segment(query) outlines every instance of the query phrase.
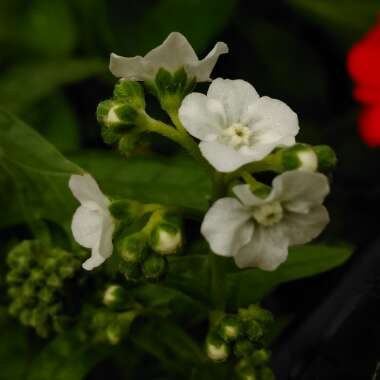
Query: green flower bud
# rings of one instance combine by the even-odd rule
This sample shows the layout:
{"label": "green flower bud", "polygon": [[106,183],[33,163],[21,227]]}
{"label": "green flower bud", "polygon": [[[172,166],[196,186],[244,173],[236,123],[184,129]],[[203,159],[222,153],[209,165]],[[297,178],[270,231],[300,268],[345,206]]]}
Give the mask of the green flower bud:
{"label": "green flower bud", "polygon": [[260,380],[262,379],[258,376],[257,372],[250,362],[250,361],[244,358],[239,361],[236,367],[236,373],[239,379],[244,380]]}
{"label": "green flower bud", "polygon": [[119,141],[118,148],[121,153],[122,154],[127,157],[131,156],[134,152],[136,148],[142,137],[142,133],[140,130],[136,129],[134,130],[133,130],[128,133],[123,134]]}
{"label": "green flower bud", "polygon": [[19,315],[20,313],[23,309],[25,305],[24,300],[20,298],[17,298],[9,305],[8,310],[10,314],[10,315],[15,316]]}
{"label": "green flower bud", "polygon": [[46,282],[48,286],[58,289],[62,287],[63,286],[63,282],[61,278],[57,275],[55,274],[53,274],[49,276]]}
{"label": "green flower bud", "polygon": [[31,326],[35,327],[35,328],[39,326],[39,325],[43,325],[47,323],[48,318],[48,314],[45,308],[43,307],[38,307],[34,309],[33,309],[31,313],[31,318],[30,322]]}
{"label": "green flower bud", "polygon": [[127,292],[124,288],[118,285],[110,285],[105,291],[103,295],[103,304],[110,307],[114,307],[119,308],[117,307],[125,306],[127,302],[129,299]]}
{"label": "green flower bud", "polygon": [[275,380],[276,378],[274,374],[270,368],[266,367],[258,369],[258,375],[260,380]]}
{"label": "green flower bud", "polygon": [[245,322],[245,324],[246,334],[252,342],[258,342],[263,338],[264,334],[263,328],[262,327],[260,323],[254,320],[252,320]]}
{"label": "green flower bud", "polygon": [[168,223],[164,222],[157,225],[152,232],[150,238],[150,245],[153,250],[158,253],[163,255],[167,255],[174,254],[178,252],[182,245],[182,233],[181,228],[173,223]]}
{"label": "green flower bud", "polygon": [[17,270],[14,269],[7,273],[6,278],[6,282],[11,285],[14,285],[21,284],[23,281],[24,280],[22,276]]}
{"label": "green flower bud", "polygon": [[332,148],[326,145],[319,145],[321,146],[316,146],[313,148],[318,158],[318,169],[323,172],[327,172],[332,170],[336,166],[337,160],[336,154],[335,153]]}
{"label": "green flower bud", "polygon": [[167,267],[167,262],[166,258],[161,256],[155,255],[151,255],[143,262],[142,267],[142,271],[145,277],[146,278],[152,280],[156,280],[160,278],[166,273]]}
{"label": "green flower bud", "polygon": [[309,146],[305,144],[296,144],[291,147],[282,150],[282,165],[285,170],[290,170],[297,169],[311,172],[315,172],[318,167],[318,159],[316,154],[313,149]]}
{"label": "green flower bud", "polygon": [[45,278],[45,274],[44,271],[38,268],[35,268],[31,271],[30,276],[30,281],[31,281],[36,284],[39,284],[43,282]]}
{"label": "green flower bud", "polygon": [[207,337],[206,344],[206,351],[207,355],[212,361],[219,362],[223,362],[227,360],[229,356],[230,352],[229,346],[227,345],[225,341],[216,335],[212,334],[211,334]]}
{"label": "green flower bud", "polygon": [[20,296],[22,292],[21,288],[16,286],[12,287],[9,287],[7,290],[8,295],[12,298],[16,298]]}
{"label": "green flower bud", "polygon": [[8,253],[7,258],[7,264],[12,268],[16,268],[20,270],[29,269],[33,261],[32,256],[33,241],[25,240],[17,245]]}
{"label": "green flower bud", "polygon": [[92,316],[93,327],[97,330],[101,330],[103,329],[113,321],[115,317],[115,315],[106,310],[96,310]]}
{"label": "green flower bud", "polygon": [[256,304],[252,304],[246,309],[239,309],[239,316],[242,321],[245,321],[254,320],[258,321],[264,325],[268,325],[272,323],[273,323],[273,316],[271,312],[263,308]]}
{"label": "green flower bud", "polygon": [[112,215],[116,219],[121,220],[126,223],[130,223],[140,216],[142,211],[142,206],[139,202],[128,200],[117,200],[110,203],[109,209]]}
{"label": "green flower bud", "polygon": [[72,278],[74,275],[77,269],[77,267],[73,265],[68,265],[64,266],[63,265],[60,269],[59,267],[59,276],[63,278],[64,279]]}
{"label": "green flower bud", "polygon": [[138,82],[127,80],[122,80],[114,87],[114,98],[117,100],[123,101],[135,108],[141,109],[145,109],[145,104],[144,91],[142,86]]}
{"label": "green flower bud", "polygon": [[244,357],[249,355],[254,351],[255,347],[255,345],[247,339],[243,339],[236,342],[234,346],[234,354],[238,357]]}
{"label": "green flower bud", "polygon": [[50,258],[46,258],[46,259],[44,262],[43,269],[48,273],[50,273],[56,270],[59,266],[59,262],[57,258],[53,257],[48,257]]}
{"label": "green flower bud", "polygon": [[121,240],[118,247],[120,255],[125,261],[135,263],[139,263],[143,261],[147,254],[147,238],[144,232],[137,232],[128,236],[127,236]]}
{"label": "green flower bud", "polygon": [[222,339],[228,342],[236,340],[242,333],[242,324],[240,320],[236,317],[234,316],[225,316],[220,323],[220,325],[218,329],[218,332]]}
{"label": "green flower bud", "polygon": [[252,363],[257,367],[259,367],[267,365],[270,359],[270,353],[268,350],[262,349],[258,349],[260,350],[255,350],[251,356]]}
{"label": "green flower bud", "polygon": [[140,267],[139,263],[126,262],[122,262],[119,267],[119,271],[124,274],[125,278],[129,281],[135,282],[141,280],[142,276],[141,268]]}
{"label": "green flower bud", "polygon": [[55,297],[55,293],[54,290],[47,287],[43,287],[38,294],[38,298],[43,302],[47,304],[48,304],[54,301]]}
{"label": "green flower bud", "polygon": [[108,326],[106,330],[106,334],[107,338],[110,343],[110,344],[115,345],[119,344],[123,337],[123,329],[119,322],[115,321]]}
{"label": "green flower bud", "polygon": [[97,108],[97,119],[100,124],[108,128],[112,127],[116,127],[116,131],[126,130],[128,126],[134,125],[138,114],[136,110],[130,105],[119,101],[107,100],[100,103]]}
{"label": "green flower bud", "polygon": [[19,318],[21,323],[26,326],[31,326],[32,324],[32,311],[28,309],[23,309],[20,314],[20,316]]}
{"label": "green flower bud", "polygon": [[33,281],[29,280],[28,280],[24,282],[22,286],[22,295],[26,297],[26,298],[30,298],[36,295],[37,287]]}

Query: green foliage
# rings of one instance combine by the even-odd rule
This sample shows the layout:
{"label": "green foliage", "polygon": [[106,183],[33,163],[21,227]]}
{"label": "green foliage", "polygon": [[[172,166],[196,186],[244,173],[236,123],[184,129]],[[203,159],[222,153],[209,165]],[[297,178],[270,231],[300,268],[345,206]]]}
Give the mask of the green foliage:
{"label": "green foliage", "polygon": [[0,181],[7,185],[0,188],[0,202],[3,208],[0,225],[4,226],[27,221],[31,223],[35,220],[41,218],[54,221],[60,224],[71,217],[74,207],[74,200],[67,187],[68,181],[71,174],[81,172],[80,168],[66,159],[50,144],[26,125],[15,117],[4,111],[0,111]]}

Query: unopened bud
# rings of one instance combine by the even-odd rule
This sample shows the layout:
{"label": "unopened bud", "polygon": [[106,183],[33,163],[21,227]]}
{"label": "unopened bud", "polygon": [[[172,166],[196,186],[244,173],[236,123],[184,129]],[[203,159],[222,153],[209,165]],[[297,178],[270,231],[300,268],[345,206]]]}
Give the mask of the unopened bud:
{"label": "unopened bud", "polygon": [[268,325],[272,323],[273,323],[273,316],[271,312],[263,308],[256,304],[252,304],[246,309],[239,309],[239,316],[241,320],[245,321],[254,320],[258,321],[264,325]]}
{"label": "unopened bud", "polygon": [[127,301],[129,297],[128,296],[126,291],[122,286],[118,285],[111,285],[109,286],[108,286],[104,293],[103,298],[103,302],[106,306],[113,307],[120,307],[124,305]]}
{"label": "unopened bud", "polygon": [[143,261],[146,256],[147,252],[147,238],[144,232],[137,232],[123,238],[119,244],[119,251],[120,255],[125,261],[135,263],[139,263]]}
{"label": "unopened bud", "polygon": [[139,263],[127,262],[123,261],[125,262],[120,263],[119,267],[119,271],[123,274],[128,281],[135,282],[141,280],[142,276],[140,265]]}
{"label": "unopened bud", "polygon": [[[125,103],[115,101],[111,100],[107,100],[100,103],[97,108],[97,119],[100,124],[108,128],[111,127],[123,127],[120,129],[125,130],[129,126],[134,125],[137,115],[137,111],[131,106]],[[119,130],[119,128],[116,129]]]}
{"label": "unopened bud", "polygon": [[240,320],[236,317],[234,316],[225,316],[220,323],[220,326],[218,330],[219,334],[222,338],[224,340],[228,342],[236,340],[241,334],[242,332],[242,324]]}
{"label": "unopened bud", "polygon": [[156,252],[163,255],[168,255],[177,253],[180,249],[182,245],[182,233],[181,229],[178,225],[170,223],[161,223],[156,226],[151,235],[150,240],[150,244],[152,249]]}
{"label": "unopened bud", "polygon": [[107,338],[110,343],[110,344],[115,345],[119,344],[123,337],[123,330],[119,322],[115,321],[109,325],[106,330],[106,334]]}
{"label": "unopened bud", "polygon": [[316,154],[313,149],[309,146],[305,144],[296,144],[291,147],[284,149],[282,152],[282,165],[285,170],[291,170],[296,169],[305,171],[314,172],[318,169],[318,159]]}
{"label": "unopened bud", "polygon": [[323,172],[327,172],[332,170],[336,166],[337,160],[336,154],[335,153],[332,148],[326,145],[319,145],[321,146],[316,146],[313,148],[318,158],[318,169]]}
{"label": "unopened bud", "polygon": [[145,107],[144,90],[140,83],[134,81],[126,80],[122,80],[114,87],[114,95],[115,99],[120,100],[127,103],[133,107],[136,108],[144,109]]}
{"label": "unopened bud", "polygon": [[142,135],[141,131],[140,130],[136,129],[124,134],[123,135],[120,139],[118,144],[118,148],[121,153],[122,154],[127,157],[131,156],[135,151],[137,146],[141,139]]}
{"label": "unopened bud", "polygon": [[248,359],[242,358],[238,363],[236,367],[236,375],[237,373],[239,379],[244,380],[261,380],[261,377],[258,376],[257,372]]}
{"label": "unopened bud", "polygon": [[259,377],[260,380],[275,380],[276,378],[273,372],[270,368],[266,367],[258,369],[258,373]]}
{"label": "unopened bud", "polygon": [[243,339],[236,342],[234,346],[234,354],[238,357],[244,357],[252,353],[253,352],[255,347],[254,344],[247,339]]}
{"label": "unopened bud", "polygon": [[167,268],[167,263],[166,258],[156,255],[151,255],[143,262],[142,267],[142,271],[145,277],[146,278],[152,280],[156,280],[163,276],[166,272]]}
{"label": "unopened bud", "polygon": [[260,323],[254,320],[250,320],[250,321],[245,322],[246,333],[249,338],[252,342],[258,342],[263,337],[264,333],[263,329]]}
{"label": "unopened bud", "polygon": [[206,344],[206,348],[207,356],[213,361],[218,362],[222,362],[227,360],[229,356],[230,351],[229,347],[225,341],[217,336],[213,334],[211,334],[207,337]]}
{"label": "unopened bud", "polygon": [[259,367],[267,365],[269,361],[270,357],[270,353],[268,350],[262,349],[258,349],[260,350],[255,350],[251,356],[252,363],[257,367]]}

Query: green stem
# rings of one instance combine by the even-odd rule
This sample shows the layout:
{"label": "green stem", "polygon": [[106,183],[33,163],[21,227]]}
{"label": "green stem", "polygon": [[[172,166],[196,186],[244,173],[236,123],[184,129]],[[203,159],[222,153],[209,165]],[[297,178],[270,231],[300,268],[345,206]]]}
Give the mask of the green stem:
{"label": "green stem", "polygon": [[225,311],[225,271],[223,258],[216,255],[210,251],[209,255],[210,265],[210,272],[211,277],[210,284],[210,296],[212,305],[214,310],[221,311]]}

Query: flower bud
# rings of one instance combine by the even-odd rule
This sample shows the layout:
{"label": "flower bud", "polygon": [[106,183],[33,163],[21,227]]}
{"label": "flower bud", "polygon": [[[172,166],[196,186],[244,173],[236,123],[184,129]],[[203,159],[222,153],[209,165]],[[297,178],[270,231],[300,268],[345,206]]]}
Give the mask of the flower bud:
{"label": "flower bud", "polygon": [[144,92],[143,87],[138,82],[127,80],[122,80],[114,87],[114,98],[121,101],[125,102],[135,108],[145,109],[145,105]]}
{"label": "flower bud", "polygon": [[245,322],[245,324],[246,334],[252,342],[259,342],[262,338],[264,334],[263,328],[262,327],[260,323],[254,320],[252,320]]}
{"label": "flower bud", "polygon": [[125,261],[133,263],[139,263],[143,261],[147,254],[147,238],[144,232],[137,232],[123,238],[119,244],[119,254]]}
{"label": "flower bud", "polygon": [[225,316],[220,323],[219,327],[218,332],[222,339],[228,342],[236,340],[241,334],[242,332],[242,324],[240,320],[236,317],[234,316]]}
{"label": "flower bud", "polygon": [[239,309],[239,316],[241,320],[246,321],[255,320],[263,324],[264,325],[268,325],[272,323],[273,323],[273,316],[271,312],[263,308],[256,304],[252,304],[246,309]]}
{"label": "flower bud", "polygon": [[27,298],[30,298],[34,296],[36,292],[36,288],[37,289],[35,285],[32,281],[28,280],[24,282],[22,286],[22,295]]}
{"label": "flower bud", "polygon": [[157,225],[152,232],[150,238],[150,244],[152,249],[156,252],[162,255],[167,255],[174,254],[178,252],[182,245],[182,232],[180,227],[174,223],[170,223],[164,222]]}
{"label": "flower bud", "polygon": [[151,255],[143,262],[142,267],[142,271],[145,277],[146,278],[152,280],[156,280],[160,278],[166,273],[167,267],[167,263],[166,258],[156,255]]}
{"label": "flower bud", "polygon": [[269,361],[270,357],[270,353],[268,350],[262,349],[258,349],[260,350],[255,350],[251,356],[252,363],[257,367],[259,367],[267,365]]}
{"label": "flower bud", "polygon": [[136,119],[138,115],[137,111],[130,105],[125,103],[111,100],[105,100],[107,101],[100,102],[97,108],[97,119],[100,124],[108,128],[112,127],[116,127],[115,131],[123,131],[129,128],[135,124]]}
{"label": "flower bud", "polygon": [[142,206],[139,202],[128,200],[117,200],[110,203],[109,209],[112,215],[116,219],[121,220],[126,223],[130,223],[134,221],[137,217],[141,216]]}
{"label": "flower bud", "polygon": [[50,287],[58,289],[62,287],[63,286],[63,282],[61,278],[56,274],[51,274],[47,279],[46,284]]}
{"label": "flower bud", "polygon": [[244,357],[252,353],[253,352],[255,347],[254,344],[247,339],[243,339],[236,342],[234,346],[234,354],[238,357]]}
{"label": "flower bud", "polygon": [[276,380],[276,378],[273,372],[270,368],[266,367],[262,368],[261,367],[258,371],[258,373],[260,380]]}
{"label": "flower bud", "polygon": [[139,263],[127,262],[121,262],[119,266],[119,270],[125,277],[128,281],[136,282],[137,281],[141,280],[142,276],[141,269]]}
{"label": "flower bud", "polygon": [[31,326],[32,318],[32,311],[28,309],[23,309],[20,314],[20,316],[19,318],[21,323],[26,326]]}
{"label": "flower bud", "polygon": [[318,169],[323,172],[327,172],[332,170],[336,166],[337,160],[336,155],[332,148],[326,145],[320,145],[313,148],[318,158]]}
{"label": "flower bud", "polygon": [[141,131],[140,131],[136,129],[124,134],[123,135],[120,139],[118,144],[118,148],[121,153],[125,156],[127,157],[131,156],[134,152],[136,148],[138,143],[140,142],[142,134]]}
{"label": "flower bud", "polygon": [[45,274],[43,270],[39,268],[34,268],[30,273],[30,279],[33,283],[37,284],[41,284],[44,280],[45,278]]}
{"label": "flower bud", "polygon": [[230,351],[229,347],[225,341],[217,336],[213,334],[211,334],[207,337],[206,344],[206,348],[207,356],[213,361],[218,362],[222,362],[227,360],[229,356]]}
{"label": "flower bud", "polygon": [[108,327],[107,325],[106,334],[107,338],[110,344],[115,345],[119,344],[123,337],[123,331],[122,327],[118,321],[113,321]]}
{"label": "flower bud", "polygon": [[261,377],[259,377],[256,370],[252,365],[249,360],[248,361],[245,357],[238,362],[238,363],[236,367],[236,373],[239,379],[244,380],[261,380]]}
{"label": "flower bud", "polygon": [[103,295],[103,304],[110,307],[115,307],[117,308],[125,305],[129,298],[127,292],[122,286],[118,285],[112,285],[108,286]]}
{"label": "flower bud", "polygon": [[295,169],[307,171],[311,172],[315,172],[318,168],[318,159],[316,154],[313,149],[309,146],[305,144],[296,144],[291,147],[284,149],[282,152],[282,165],[285,170],[291,170]]}
{"label": "flower bud", "polygon": [[45,287],[41,289],[41,290],[38,294],[38,298],[43,302],[47,304],[51,303],[55,298],[55,292],[51,289],[47,287]]}

